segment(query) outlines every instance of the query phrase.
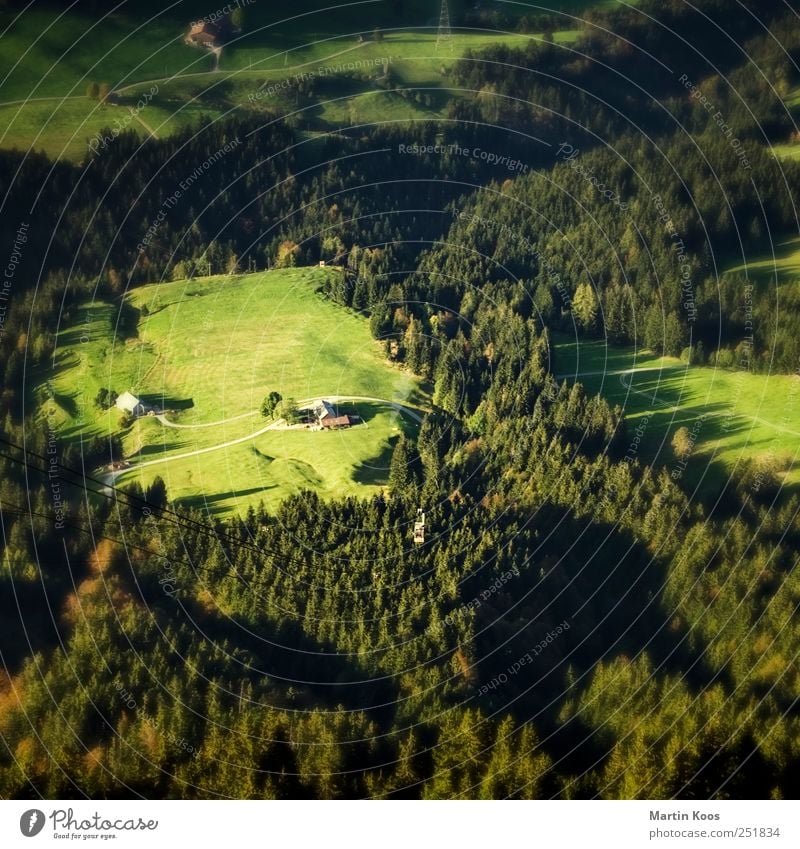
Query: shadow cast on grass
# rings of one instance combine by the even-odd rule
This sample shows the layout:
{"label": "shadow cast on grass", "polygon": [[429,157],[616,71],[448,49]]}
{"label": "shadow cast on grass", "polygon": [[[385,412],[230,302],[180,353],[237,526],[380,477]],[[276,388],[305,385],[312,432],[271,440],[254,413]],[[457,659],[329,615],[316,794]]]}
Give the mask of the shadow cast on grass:
{"label": "shadow cast on grass", "polygon": [[392,437],[383,448],[378,455],[361,462],[354,471],[352,477],[355,482],[360,484],[377,486],[384,485],[388,482],[390,464],[395,445],[399,437]]}
{"label": "shadow cast on grass", "polygon": [[187,447],[189,443],[185,441],[175,441],[171,442],[160,442],[144,445],[136,452],[129,455],[129,459],[153,458],[159,455],[169,453]]}
{"label": "shadow cast on grass", "polygon": [[245,498],[260,493],[264,493],[277,488],[277,484],[253,487],[246,489],[230,490],[226,492],[220,492],[208,495],[204,494],[177,499],[176,503],[179,507],[195,510],[213,515],[221,514],[228,511],[228,507],[223,503],[230,499]]}
{"label": "shadow cast on grass", "polygon": [[180,412],[194,408],[194,403],[192,398],[185,398],[181,399],[161,394],[143,394],[139,397],[145,405],[162,410],[171,410],[176,412]]}

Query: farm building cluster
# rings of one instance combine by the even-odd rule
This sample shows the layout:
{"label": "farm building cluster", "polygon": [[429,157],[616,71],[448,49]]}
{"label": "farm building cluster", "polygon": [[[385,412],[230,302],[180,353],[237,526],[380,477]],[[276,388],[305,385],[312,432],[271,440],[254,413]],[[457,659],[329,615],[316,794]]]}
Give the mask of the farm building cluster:
{"label": "farm building cluster", "polygon": [[310,411],[313,415],[309,417],[309,423],[315,429],[334,429],[347,428],[351,426],[356,422],[356,418],[348,415],[340,415],[334,406],[327,401],[320,399],[312,407]]}
{"label": "farm building cluster", "polygon": [[216,49],[232,36],[241,32],[240,28],[233,23],[231,11],[228,6],[219,13],[208,16],[202,20],[192,22],[185,38],[185,43],[190,46]]}

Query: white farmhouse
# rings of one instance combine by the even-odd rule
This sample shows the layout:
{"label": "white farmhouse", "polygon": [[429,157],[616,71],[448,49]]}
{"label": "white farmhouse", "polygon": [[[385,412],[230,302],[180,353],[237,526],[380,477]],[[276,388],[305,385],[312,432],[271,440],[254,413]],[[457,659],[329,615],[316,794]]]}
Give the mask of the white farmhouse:
{"label": "white farmhouse", "polygon": [[131,393],[126,391],[117,397],[116,402],[116,407],[122,411],[126,412],[138,417],[144,415],[148,411],[140,399]]}

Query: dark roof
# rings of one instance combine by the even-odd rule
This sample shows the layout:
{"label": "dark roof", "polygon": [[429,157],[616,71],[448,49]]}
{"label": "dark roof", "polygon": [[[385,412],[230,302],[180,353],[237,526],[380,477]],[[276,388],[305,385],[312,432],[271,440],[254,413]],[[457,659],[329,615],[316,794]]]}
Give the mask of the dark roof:
{"label": "dark roof", "polygon": [[213,42],[220,36],[221,32],[219,27],[213,23],[201,22],[193,25],[190,29],[187,39],[192,41]]}
{"label": "dark roof", "polygon": [[214,23],[201,21],[193,24],[190,29],[190,35],[196,35],[204,32],[213,35],[218,35],[220,32],[220,27]]}
{"label": "dark roof", "polygon": [[326,417],[321,422],[322,426],[330,428],[335,427],[350,426],[352,423],[350,416],[346,415],[335,417]]}

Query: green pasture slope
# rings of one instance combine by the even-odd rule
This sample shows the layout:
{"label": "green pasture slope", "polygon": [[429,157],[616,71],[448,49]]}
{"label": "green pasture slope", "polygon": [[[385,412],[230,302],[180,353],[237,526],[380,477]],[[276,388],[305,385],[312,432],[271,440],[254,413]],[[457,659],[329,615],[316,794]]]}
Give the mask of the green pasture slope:
{"label": "green pasture slope", "polygon": [[735,273],[748,276],[754,283],[761,286],[774,288],[778,287],[784,296],[788,294],[788,289],[796,289],[800,280],[800,237],[792,236],[787,238],[776,238],[773,247],[774,255],[756,258],[746,264],[741,264],[725,269],[727,274]]}
{"label": "green pasture slope", "polygon": [[342,403],[342,410],[360,415],[364,423],[342,432],[274,431],[260,433],[269,423],[257,411],[263,397],[273,389],[298,401],[323,396],[363,396],[425,407],[428,399],[413,376],[385,361],[380,345],[371,338],[366,319],[323,298],[317,290],[333,269],[304,268],[149,285],[135,290],[120,304],[98,303],[84,305],[59,332],[54,369],[41,377],[38,393],[42,413],[65,440],[119,432],[121,415],[116,409],[101,413],[92,403],[102,385],[119,392],[131,391],[154,405],[170,410],[168,420],[183,427],[170,427],[153,418],[141,418],[123,433],[124,454],[135,465],[117,483],[138,479],[145,483],[160,474],[167,482],[171,498],[219,512],[239,511],[262,499],[272,507],[291,493],[310,487],[327,497],[371,493],[386,483],[393,440],[405,428],[414,428],[413,420],[401,418],[388,404],[364,401]]}
{"label": "green pasture slope", "polygon": [[[41,150],[53,157],[81,161],[86,155],[88,140],[118,119],[142,135],[166,135],[202,116],[214,118],[236,110],[257,111],[269,108],[292,112],[296,103],[281,90],[264,98],[263,88],[304,73],[322,79],[315,104],[305,106],[297,119],[306,129],[323,132],[346,123],[442,117],[452,93],[448,91],[447,69],[468,50],[477,51],[497,43],[523,47],[533,36],[507,32],[455,29],[448,43],[437,46],[438,2],[367,2],[351,4],[333,14],[315,11],[320,2],[298,2],[288,10],[259,2],[247,7],[244,33],[223,48],[217,69],[210,53],[182,43],[189,22],[209,12],[202,3],[184,2],[170,7],[145,1],[104,16],[45,2],[24,13],[0,12],[0,147]],[[108,83],[116,93],[114,105],[102,106],[84,96],[90,81]],[[384,57],[390,57],[394,87],[413,90],[408,98],[377,85],[373,78],[382,73]],[[154,85],[159,88],[150,102],[133,117],[126,118],[144,92],[151,92]],[[556,2],[551,7],[577,13],[591,3]],[[578,29],[568,28],[553,34],[557,43],[573,41]],[[528,12],[521,4],[504,10],[513,15]],[[460,4],[450,3],[454,21]]]}
{"label": "green pasture slope", "polygon": [[696,448],[683,475],[684,482],[711,494],[719,490],[720,484],[735,466],[753,458],[772,458],[784,474],[785,483],[796,484],[800,479],[800,378],[796,375],[768,375],[700,366],[688,366],[676,358],[655,356],[651,352],[624,348],[612,348],[599,341],[576,341],[555,335],[553,347],[553,368],[556,376],[570,381],[579,380],[590,394],[599,393],[624,410],[631,438],[639,427],[642,438],[638,453],[642,462],[676,467],[676,462],[670,443],[675,431],[682,426],[697,430]]}

